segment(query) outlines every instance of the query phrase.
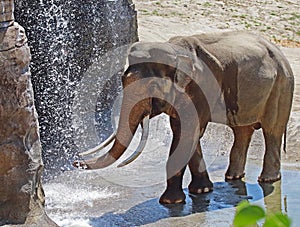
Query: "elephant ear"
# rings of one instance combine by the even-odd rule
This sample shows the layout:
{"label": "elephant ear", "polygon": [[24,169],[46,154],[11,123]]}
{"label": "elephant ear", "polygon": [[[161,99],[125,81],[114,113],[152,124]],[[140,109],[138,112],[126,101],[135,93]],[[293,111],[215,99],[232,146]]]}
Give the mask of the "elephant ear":
{"label": "elephant ear", "polygon": [[177,55],[177,61],[176,72],[174,78],[175,87],[181,92],[185,92],[185,89],[188,84],[192,81],[192,75],[195,74],[195,69],[193,65],[193,61],[192,61],[191,57],[190,57],[186,55]]}
{"label": "elephant ear", "polygon": [[175,76],[174,78],[175,86],[179,91],[184,92],[187,86],[191,81],[195,81],[197,84],[201,84],[201,82],[207,80],[207,76],[213,72],[213,76],[219,81],[220,80],[219,75],[224,70],[219,60],[203,47],[204,46],[197,45],[194,50],[188,52],[177,46],[176,50],[176,59],[177,63]]}

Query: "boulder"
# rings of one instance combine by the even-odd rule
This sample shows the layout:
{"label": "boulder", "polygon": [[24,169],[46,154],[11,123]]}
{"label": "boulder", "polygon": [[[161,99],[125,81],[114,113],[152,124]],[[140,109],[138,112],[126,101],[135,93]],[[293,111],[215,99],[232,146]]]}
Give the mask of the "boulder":
{"label": "boulder", "polygon": [[39,133],[37,116],[34,104],[34,100],[29,67],[30,59],[30,53],[24,29],[18,23],[14,22],[13,11],[13,0],[1,0],[2,7],[0,10],[0,97],[0,183],[0,225],[5,224],[23,224],[40,226],[41,223],[46,223],[50,226],[57,226],[47,216],[44,211],[44,195],[41,183],[41,176],[43,169],[43,165],[41,155],[41,146],[39,138]]}

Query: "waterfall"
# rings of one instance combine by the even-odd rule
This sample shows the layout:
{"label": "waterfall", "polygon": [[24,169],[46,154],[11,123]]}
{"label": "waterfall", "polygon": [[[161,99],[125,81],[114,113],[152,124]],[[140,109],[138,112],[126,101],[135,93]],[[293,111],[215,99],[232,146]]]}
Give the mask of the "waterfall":
{"label": "waterfall", "polygon": [[[69,0],[65,1],[57,0],[45,1],[41,0],[35,1],[15,0],[15,15],[20,24],[26,29],[32,54],[31,72],[37,110],[39,118],[43,156],[46,174],[53,172],[64,171],[71,168],[70,163],[76,156],[79,149],[78,145],[83,146],[81,142],[75,141],[77,137],[73,125],[72,118],[74,107],[74,100],[78,87],[93,65],[97,61],[108,52],[116,48],[137,41],[136,14],[132,2],[127,0],[109,1],[103,1],[93,0],[88,2],[83,0],[77,1]],[[98,136],[98,142],[110,132],[111,126],[106,123],[110,121],[107,111],[120,89],[119,73],[115,73],[106,84],[105,89],[100,93],[92,115]],[[101,77],[101,72],[108,71],[102,68],[112,68],[116,63],[113,58],[100,67],[94,68],[94,77]],[[86,141],[86,146],[94,145]],[[108,128],[104,133],[103,128]],[[81,130],[84,135],[84,129]]]}

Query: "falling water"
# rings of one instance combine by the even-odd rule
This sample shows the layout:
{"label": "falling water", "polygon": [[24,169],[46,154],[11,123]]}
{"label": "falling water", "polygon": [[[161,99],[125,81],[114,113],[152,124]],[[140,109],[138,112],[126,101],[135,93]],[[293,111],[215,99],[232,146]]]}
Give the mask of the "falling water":
{"label": "falling water", "polygon": [[[100,1],[96,0],[88,1],[55,0],[47,1],[41,0],[35,1],[15,0],[16,11],[15,15],[20,24],[26,28],[32,55],[32,63],[31,68],[33,85],[35,93],[35,101],[39,117],[41,138],[46,175],[50,172],[58,172],[70,169],[70,163],[77,153],[79,149],[83,149],[87,146],[77,142],[75,138],[77,133],[72,121],[74,108],[78,103],[74,103],[78,87],[93,67],[93,74],[101,81],[103,72],[110,73],[108,69],[114,68],[116,64],[120,65],[126,53],[122,52],[117,59],[112,58],[101,59],[107,52],[119,47],[133,42],[137,40],[135,12],[131,4],[124,0],[116,1]],[[97,142],[108,135],[112,127],[108,124],[111,106],[120,89],[119,73],[115,72],[106,83],[105,89],[97,93],[98,99],[92,108],[94,123],[100,133]],[[102,65],[95,68],[95,61],[102,61]],[[117,66],[119,70],[123,67]]]}

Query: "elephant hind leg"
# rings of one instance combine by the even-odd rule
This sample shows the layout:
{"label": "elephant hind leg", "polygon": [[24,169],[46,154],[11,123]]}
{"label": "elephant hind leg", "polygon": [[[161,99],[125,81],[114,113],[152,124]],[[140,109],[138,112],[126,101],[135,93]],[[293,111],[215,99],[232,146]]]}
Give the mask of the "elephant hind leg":
{"label": "elephant hind leg", "polygon": [[244,171],[246,162],[247,152],[255,127],[255,125],[251,125],[247,126],[240,126],[232,127],[232,129],[234,133],[234,141],[230,154],[230,159],[229,166],[225,175],[225,178],[229,180],[238,179],[242,178],[244,175]]}
{"label": "elephant hind leg", "polygon": [[258,179],[261,182],[274,182],[280,180],[281,176],[280,172],[281,158],[281,153],[282,139],[285,132],[290,114],[291,107],[292,103],[292,88],[288,83],[290,82],[286,81],[284,82],[288,84],[286,87],[282,87],[284,84],[282,81],[281,86],[277,86],[271,94],[269,99],[267,103],[267,107],[261,124],[265,140],[265,150],[262,173]]}
{"label": "elephant hind leg", "polygon": [[283,132],[270,131],[263,129],[263,131],[265,139],[265,147],[266,147],[263,164],[263,169],[258,181],[263,182],[274,182],[281,179],[280,168],[281,162],[280,162],[282,138],[284,132],[281,130]]}
{"label": "elephant hind leg", "polygon": [[207,172],[201,149],[200,142],[197,145],[196,150],[193,155],[188,164],[191,172],[192,178],[192,180],[188,187],[190,193],[197,194],[209,192],[213,190],[213,185],[209,178],[209,176]]}
{"label": "elephant hind leg", "polygon": [[265,151],[263,163],[263,169],[258,181],[263,182],[274,182],[281,179],[280,169],[281,165],[281,153],[282,139],[285,132],[289,116],[289,108],[281,108],[276,108],[278,112],[274,111],[272,116],[273,118],[269,117],[269,118],[266,117],[262,123],[262,127],[265,141]]}

